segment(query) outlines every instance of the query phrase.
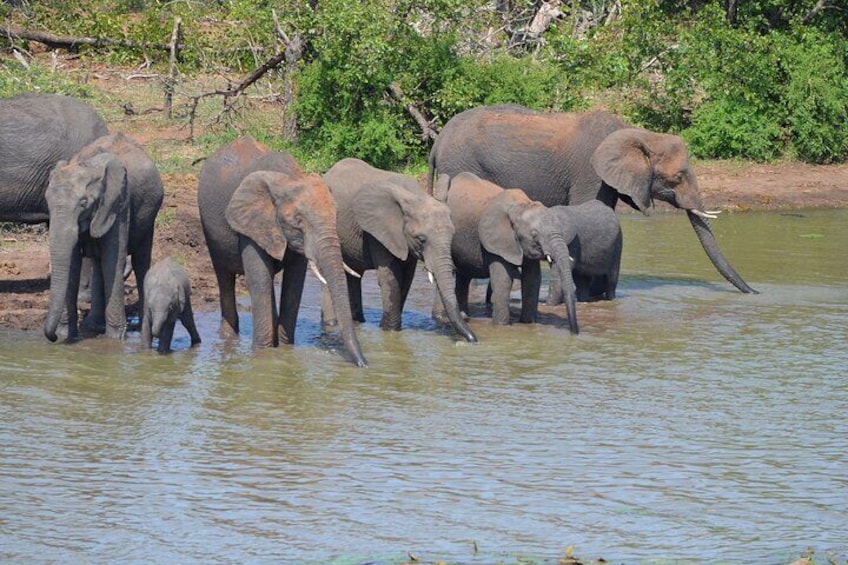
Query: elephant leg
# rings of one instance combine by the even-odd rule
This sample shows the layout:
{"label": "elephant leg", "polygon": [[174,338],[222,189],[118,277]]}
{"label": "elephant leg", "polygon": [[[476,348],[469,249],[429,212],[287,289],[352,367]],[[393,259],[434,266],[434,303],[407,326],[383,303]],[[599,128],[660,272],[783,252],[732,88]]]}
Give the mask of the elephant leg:
{"label": "elephant leg", "polygon": [[80,279],[80,283],[79,300],[83,302],[91,302],[91,296],[92,272],[93,268],[92,263],[92,259],[88,257],[84,257],[82,263]]}
{"label": "elephant leg", "polygon": [[175,328],[176,319],[174,318],[173,320],[169,319],[162,327],[159,337],[158,347],[157,350],[159,354],[165,354],[171,351],[171,344]]}
{"label": "elephant leg", "polygon": [[100,260],[92,260],[89,258],[83,258],[81,267],[84,271],[87,262],[90,266],[91,272],[89,276],[90,283],[89,288],[91,308],[88,314],[84,319],[81,325],[81,328],[84,334],[93,336],[105,333],[106,329],[106,321],[105,317],[106,303],[102,266]]}
{"label": "elephant leg", "polygon": [[222,319],[232,330],[235,334],[239,334],[239,321],[236,303],[236,274],[232,272],[222,270],[215,266],[215,272],[219,290],[219,302],[221,311]]}
{"label": "elephant leg", "polygon": [[400,308],[402,313],[409,294],[410,289],[412,285],[418,263],[417,259],[411,257],[402,265],[401,278],[401,299]]}
{"label": "elephant leg", "polygon": [[151,263],[153,238],[152,233],[133,251],[131,257],[131,263],[135,276],[137,287],[137,293],[138,297],[137,308],[140,323],[142,320],[144,309],[144,279]]}
{"label": "elephant leg", "polygon": [[190,302],[188,302],[180,316],[180,321],[189,334],[191,341],[191,347],[201,343],[201,339],[195,323],[192,306]]}
{"label": "elephant leg", "polygon": [[521,312],[519,320],[520,323],[535,323],[537,319],[540,287],[541,287],[541,269],[539,260],[525,260],[522,266],[521,278],[522,286],[521,288],[522,300]]}
{"label": "elephant leg", "polygon": [[122,261],[117,261],[118,265],[110,265],[103,268],[103,280],[104,288],[108,293],[106,300],[105,318],[106,322],[106,336],[115,339],[124,339],[127,328],[124,294],[123,268],[126,262]]}
{"label": "elephant leg", "polygon": [[469,300],[469,295],[472,278],[468,276],[457,273],[456,278],[456,291],[458,306],[460,310],[466,317],[470,317]]}
{"label": "elephant leg", "polygon": [[606,300],[614,300],[616,295],[616,291],[619,278],[621,253],[619,251],[611,262],[610,270],[607,276],[606,295]]}
{"label": "elephant leg", "polygon": [[308,266],[308,261],[305,256],[290,251],[286,256],[283,272],[280,295],[279,332],[279,343],[294,344],[297,318],[302,298],[304,283]]}
{"label": "elephant leg", "polygon": [[61,325],[60,333],[64,334],[67,341],[75,341],[79,336],[79,322],[78,295],[82,264],[82,257],[79,253],[75,253],[71,258],[69,267],[68,278],[68,287],[65,302],[65,311],[61,318],[60,327]]}
{"label": "elephant leg", "polygon": [[253,333],[252,342],[254,347],[274,347],[278,346],[277,331],[277,314],[273,284],[273,271],[266,253],[252,242],[240,236],[241,255],[245,273],[245,280],[250,297],[253,322]]}
{"label": "elephant leg", "polygon": [[148,349],[152,347],[152,322],[150,313],[145,313],[142,319],[141,324],[141,339],[144,346]]}
{"label": "elephant leg", "polygon": [[402,279],[404,269],[403,264],[393,258],[386,257],[376,261],[377,265],[377,279],[381,290],[382,308],[381,328],[384,330],[397,331],[401,329],[401,324],[403,297]]}
{"label": "elephant leg", "polygon": [[509,324],[510,318],[509,302],[513,279],[515,274],[516,268],[507,264],[499,258],[489,261],[490,284],[492,288],[492,324],[505,325]]}
{"label": "elephant leg", "polygon": [[360,322],[365,322],[362,298],[362,291],[361,278],[355,277],[351,275],[347,274],[347,283],[353,320]]}

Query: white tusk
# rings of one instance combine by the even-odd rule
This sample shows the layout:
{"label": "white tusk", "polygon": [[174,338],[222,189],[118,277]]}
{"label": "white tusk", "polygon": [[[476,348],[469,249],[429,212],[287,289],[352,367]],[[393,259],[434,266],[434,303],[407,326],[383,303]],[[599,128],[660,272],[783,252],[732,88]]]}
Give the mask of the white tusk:
{"label": "white tusk", "polygon": [[431,284],[435,284],[435,279],[432,273],[428,269],[427,271],[428,279],[430,283]]}
{"label": "white tusk", "polygon": [[716,215],[698,210],[694,209],[690,211],[697,216],[698,216],[705,219],[716,219],[717,217]]}
{"label": "white tusk", "polygon": [[546,259],[549,264],[553,263],[552,257],[548,254],[547,256],[546,254]]}
{"label": "white tusk", "polygon": [[350,266],[343,262],[343,267],[345,271],[346,272],[352,276],[356,277],[357,278],[361,278],[361,275],[350,267]]}
{"label": "white tusk", "polygon": [[314,262],[310,261],[309,263],[309,267],[310,269],[316,277],[320,280],[322,284],[327,285],[327,281],[326,280],[321,274],[317,266]]}
{"label": "white tusk", "polygon": [[709,210],[704,212],[707,214],[712,215],[717,215],[721,213],[723,211],[721,210],[715,210],[709,211]]}

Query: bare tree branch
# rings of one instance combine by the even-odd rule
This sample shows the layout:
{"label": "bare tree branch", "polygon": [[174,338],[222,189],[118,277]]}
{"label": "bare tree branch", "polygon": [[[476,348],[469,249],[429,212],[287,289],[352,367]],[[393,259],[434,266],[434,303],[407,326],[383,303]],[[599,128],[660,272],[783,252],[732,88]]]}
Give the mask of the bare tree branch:
{"label": "bare tree branch", "polygon": [[406,109],[421,129],[421,137],[425,140],[427,139],[434,140],[438,137],[438,131],[433,121],[427,119],[424,115],[413,103],[409,101],[400,87],[397,83],[393,82],[389,86],[388,91],[391,97],[405,106]]}
{"label": "bare tree branch", "polygon": [[[59,35],[48,32],[10,27],[0,27],[0,33],[10,38],[39,42],[53,49],[59,48],[71,51],[78,51],[80,46],[103,47],[122,47],[139,49],[144,48],[168,51],[171,47],[168,45],[139,43],[127,40],[118,40],[106,38],[96,38],[81,36],[75,36]],[[178,46],[179,50],[185,46]]]}
{"label": "bare tree branch", "polygon": [[247,77],[243,81],[232,87],[225,89],[217,89],[199,94],[192,97],[192,103],[190,113],[190,138],[193,139],[194,135],[194,123],[198,104],[201,99],[214,96],[222,96],[224,99],[224,108],[220,114],[228,113],[233,108],[233,103],[246,89],[257,81],[268,72],[280,65],[285,60],[286,54],[286,49],[279,52],[258,67]]}

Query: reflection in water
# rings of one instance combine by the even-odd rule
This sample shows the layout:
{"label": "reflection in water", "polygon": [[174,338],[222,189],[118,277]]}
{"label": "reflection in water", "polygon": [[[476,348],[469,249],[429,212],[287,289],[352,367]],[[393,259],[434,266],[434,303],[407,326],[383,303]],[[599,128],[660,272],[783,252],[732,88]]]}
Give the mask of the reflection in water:
{"label": "reflection in water", "polygon": [[848,215],[844,210],[791,215],[753,214],[724,217],[714,227],[727,258],[762,295],[745,296],[719,279],[682,216],[624,217],[625,259],[618,301],[578,305],[582,334],[570,336],[557,309],[544,313],[540,325],[495,328],[479,315],[471,321],[481,343],[470,346],[429,320],[431,293],[423,276],[414,285],[403,333],[379,331],[379,292],[366,274],[366,319],[358,333],[372,367],[358,370],[342,358],[338,341],[320,335],[318,285],[310,279],[295,346],[252,352],[249,337],[221,338],[216,311],[197,314],[203,344],[190,350],[188,336],[179,334],[168,357],[143,350],[136,334],[123,343],[97,339],[66,346],[48,344],[36,333],[0,333],[0,560],[5,562],[60,561],[202,561],[360,562],[413,552],[425,559],[484,564],[515,554],[552,559],[573,544],[578,554],[630,561],[663,558],[705,561],[788,562],[807,547],[846,554],[848,519],[848,381],[843,377],[848,360],[848,272],[844,252]]}

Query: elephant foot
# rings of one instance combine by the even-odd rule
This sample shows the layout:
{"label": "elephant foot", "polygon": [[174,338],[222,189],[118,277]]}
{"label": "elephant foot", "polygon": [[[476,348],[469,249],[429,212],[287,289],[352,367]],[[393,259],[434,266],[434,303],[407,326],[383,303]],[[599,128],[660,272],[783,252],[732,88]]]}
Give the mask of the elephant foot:
{"label": "elephant foot", "polygon": [[80,333],[85,337],[95,337],[106,333],[106,325],[102,322],[96,322],[89,316],[84,318],[79,329]]}
{"label": "elephant foot", "polygon": [[115,327],[109,326],[111,327],[107,327],[105,332],[106,336],[111,339],[122,340],[126,337],[126,333],[127,329],[126,326],[121,326]]}

